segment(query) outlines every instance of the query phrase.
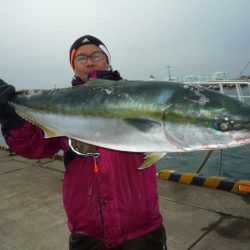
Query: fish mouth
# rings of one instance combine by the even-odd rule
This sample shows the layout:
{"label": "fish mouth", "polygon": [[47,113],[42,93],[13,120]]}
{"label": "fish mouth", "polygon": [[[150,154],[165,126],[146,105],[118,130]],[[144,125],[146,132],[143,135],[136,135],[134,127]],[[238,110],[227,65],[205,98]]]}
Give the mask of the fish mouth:
{"label": "fish mouth", "polygon": [[238,144],[239,146],[241,145],[245,145],[250,143],[250,130],[246,130],[248,129],[244,130],[231,132],[232,140],[233,138],[234,143]]}
{"label": "fish mouth", "polygon": [[225,135],[227,139],[224,141],[223,142],[223,137],[221,137],[222,141],[218,140],[216,144],[212,143],[203,144],[202,147],[203,149],[208,150],[215,150],[231,148],[236,147],[244,146],[250,144],[250,130],[244,129],[246,130],[241,130],[243,129],[239,130],[233,130],[223,133],[221,133]]}

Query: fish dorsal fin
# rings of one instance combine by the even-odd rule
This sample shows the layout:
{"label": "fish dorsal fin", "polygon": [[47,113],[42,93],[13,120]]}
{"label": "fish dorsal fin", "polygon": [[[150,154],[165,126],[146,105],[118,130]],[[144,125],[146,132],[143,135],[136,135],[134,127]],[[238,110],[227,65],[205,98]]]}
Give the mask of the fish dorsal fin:
{"label": "fish dorsal fin", "polygon": [[159,160],[164,156],[166,155],[166,152],[156,152],[152,153],[146,153],[144,158],[144,162],[142,164],[138,169],[141,170],[145,169],[149,167],[155,163]]}
{"label": "fish dorsal fin", "polygon": [[90,85],[91,86],[101,84],[112,82],[115,82],[111,80],[104,79],[90,78],[88,82],[85,84],[84,83],[85,86],[88,85],[86,86]]}

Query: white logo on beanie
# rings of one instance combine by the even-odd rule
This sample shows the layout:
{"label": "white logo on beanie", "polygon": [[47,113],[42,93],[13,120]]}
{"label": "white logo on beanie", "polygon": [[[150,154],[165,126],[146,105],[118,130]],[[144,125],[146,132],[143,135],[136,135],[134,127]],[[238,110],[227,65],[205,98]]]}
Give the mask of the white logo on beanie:
{"label": "white logo on beanie", "polygon": [[85,38],[81,41],[82,45],[83,43],[87,43],[91,41],[90,40],[86,38]]}

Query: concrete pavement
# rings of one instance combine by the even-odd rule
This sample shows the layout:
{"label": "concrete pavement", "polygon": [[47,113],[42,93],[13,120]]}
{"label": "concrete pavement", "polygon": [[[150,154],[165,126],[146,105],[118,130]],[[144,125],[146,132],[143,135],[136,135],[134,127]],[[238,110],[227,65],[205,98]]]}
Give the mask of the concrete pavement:
{"label": "concrete pavement", "polygon": [[[0,151],[0,250],[64,250],[68,249],[68,234],[66,218],[62,203],[61,196],[62,182],[64,169],[62,161],[47,159],[41,161],[33,160],[28,160],[21,157],[15,156],[10,157],[8,151]],[[185,250],[189,249],[198,250],[213,250],[222,249],[233,250],[237,249],[246,250],[250,250],[250,214],[249,212],[250,200],[249,196],[241,196],[231,193],[219,190],[213,190],[201,187],[186,185],[167,181],[159,180],[159,197],[161,210],[164,217],[164,221],[167,231],[169,250]]]}

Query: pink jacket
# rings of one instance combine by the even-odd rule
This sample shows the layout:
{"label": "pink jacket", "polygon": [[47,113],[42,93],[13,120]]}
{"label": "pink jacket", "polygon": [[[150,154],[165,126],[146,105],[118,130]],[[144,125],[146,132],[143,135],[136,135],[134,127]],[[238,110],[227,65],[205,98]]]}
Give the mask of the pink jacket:
{"label": "pink jacket", "polygon": [[[84,157],[75,156],[66,168],[64,177],[63,190],[63,199],[64,205],[68,218],[68,224],[70,232],[78,232],[84,234],[91,235],[101,240],[107,248],[113,248],[126,241],[143,235],[159,227],[162,223],[162,217],[159,212],[156,177],[156,167],[153,166],[145,170],[138,170],[138,166],[143,162],[143,155],[138,153],[131,153],[111,150],[99,147],[98,150],[100,155],[97,159],[100,171],[96,174],[93,170],[94,161],[93,157]],[[66,155],[69,149],[67,138],[61,137],[45,139],[41,130],[37,127],[29,123],[25,122],[22,128],[13,129],[8,133],[7,142],[16,153],[24,157],[35,159],[50,157],[62,149]]]}

